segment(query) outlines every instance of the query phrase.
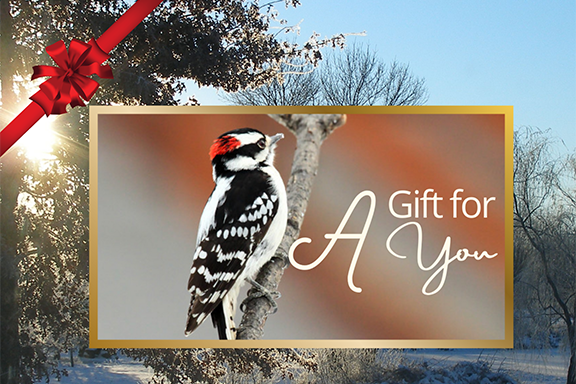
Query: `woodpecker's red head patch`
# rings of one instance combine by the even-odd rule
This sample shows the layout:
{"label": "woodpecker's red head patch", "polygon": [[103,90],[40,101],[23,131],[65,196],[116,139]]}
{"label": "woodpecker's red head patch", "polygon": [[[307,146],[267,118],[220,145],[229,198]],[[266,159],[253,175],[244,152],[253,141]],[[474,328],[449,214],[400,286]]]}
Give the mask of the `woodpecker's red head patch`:
{"label": "woodpecker's red head patch", "polygon": [[240,141],[236,139],[236,138],[232,136],[227,135],[219,138],[215,140],[210,149],[209,155],[211,160],[216,156],[225,154],[235,149],[241,145]]}

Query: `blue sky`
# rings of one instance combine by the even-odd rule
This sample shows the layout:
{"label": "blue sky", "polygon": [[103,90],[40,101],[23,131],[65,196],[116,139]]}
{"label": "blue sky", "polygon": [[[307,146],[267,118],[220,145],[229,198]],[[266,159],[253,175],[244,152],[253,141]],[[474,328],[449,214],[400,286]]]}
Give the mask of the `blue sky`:
{"label": "blue sky", "polygon": [[[300,42],[304,42],[314,30],[323,36],[366,31],[366,36],[348,38],[370,45],[386,63],[395,60],[409,64],[414,74],[425,78],[430,96],[427,105],[514,105],[514,127],[529,125],[543,129],[551,128],[553,135],[561,138],[572,151],[576,146],[576,2],[571,0],[543,2],[535,1],[437,1],[431,2],[417,1],[359,0],[353,1],[302,0],[302,5],[295,9],[285,9],[282,4],[277,5],[281,15],[292,24],[300,23]],[[190,87],[189,93],[196,95],[202,105],[226,104],[211,90]]]}

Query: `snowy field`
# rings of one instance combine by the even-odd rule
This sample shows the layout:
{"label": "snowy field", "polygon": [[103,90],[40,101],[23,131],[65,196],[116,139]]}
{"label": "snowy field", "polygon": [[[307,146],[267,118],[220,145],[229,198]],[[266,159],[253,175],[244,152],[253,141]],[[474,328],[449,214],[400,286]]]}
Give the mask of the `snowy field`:
{"label": "snowy field", "polygon": [[[408,360],[415,362],[426,362],[431,369],[452,367],[459,362],[478,362],[488,364],[493,372],[505,372],[522,384],[565,384],[566,378],[569,354],[556,349],[551,351],[533,350],[474,350],[427,350],[407,351],[405,355]],[[75,367],[70,367],[68,363],[64,368],[68,369],[69,376],[63,378],[61,382],[67,384],[77,383],[114,384],[126,384],[147,383],[152,376],[152,371],[146,368],[139,363],[121,355],[118,360],[99,358],[94,359],[84,358],[75,358]]]}
{"label": "snowy field", "polygon": [[445,367],[453,366],[459,362],[482,362],[488,364],[493,372],[505,372],[522,384],[565,384],[568,369],[569,353],[560,351],[556,349],[550,350],[503,350],[493,349],[489,350],[471,349],[469,350],[452,350],[448,351],[436,350],[422,350],[407,352],[405,356],[414,361],[427,361],[428,365],[432,367],[436,366]]}
{"label": "snowy field", "polygon": [[68,376],[62,378],[61,383],[70,384],[76,383],[113,384],[146,384],[153,374],[152,370],[145,367],[140,363],[124,356],[120,356],[118,360],[112,359],[97,358],[93,359],[87,358],[75,358],[75,366],[71,368],[69,364],[61,364],[68,372]]}

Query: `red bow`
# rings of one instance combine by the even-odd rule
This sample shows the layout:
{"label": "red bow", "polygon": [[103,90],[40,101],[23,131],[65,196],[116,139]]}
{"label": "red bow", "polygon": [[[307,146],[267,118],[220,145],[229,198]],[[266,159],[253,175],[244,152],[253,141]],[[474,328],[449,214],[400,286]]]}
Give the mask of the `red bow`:
{"label": "red bow", "polygon": [[80,106],[86,106],[82,99],[88,101],[94,95],[100,84],[87,76],[95,74],[102,78],[112,79],[113,75],[109,65],[100,64],[110,57],[99,47],[93,38],[88,44],[76,39],[72,39],[67,53],[64,41],[59,41],[47,47],[46,51],[59,67],[43,65],[33,67],[34,71],[32,79],[48,76],[52,77],[40,85],[40,90],[29,98],[39,104],[47,115],[67,113],[66,106],[70,103],[71,107]]}

